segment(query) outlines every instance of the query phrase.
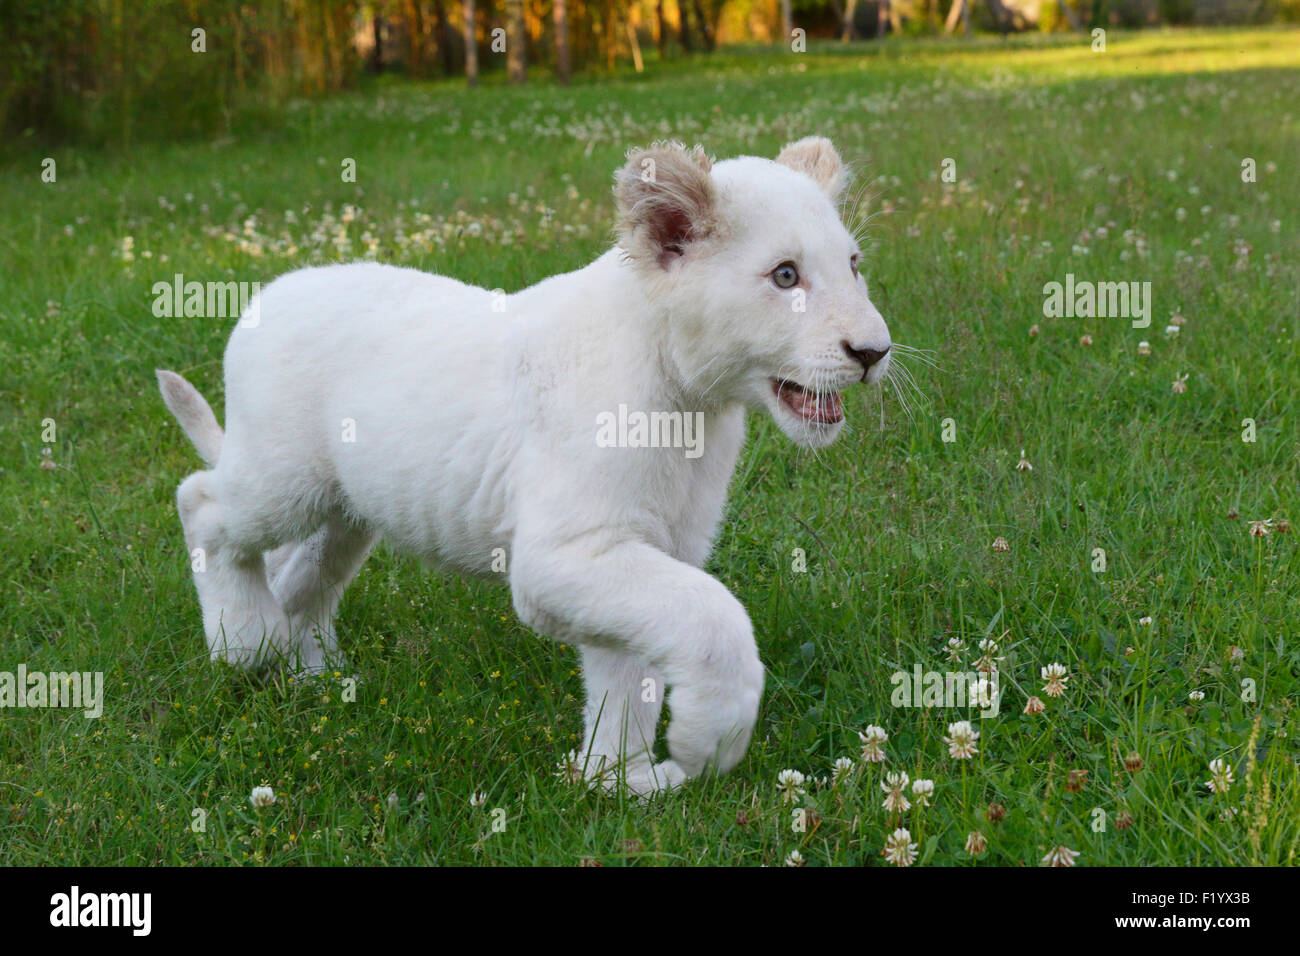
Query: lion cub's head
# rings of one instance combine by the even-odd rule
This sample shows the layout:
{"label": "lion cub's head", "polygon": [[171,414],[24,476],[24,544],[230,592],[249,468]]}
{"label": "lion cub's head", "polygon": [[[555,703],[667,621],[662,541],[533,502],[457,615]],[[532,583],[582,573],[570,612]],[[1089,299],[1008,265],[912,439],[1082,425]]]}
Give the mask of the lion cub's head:
{"label": "lion cub's head", "polygon": [[670,142],[632,151],[616,178],[620,245],[630,257],[651,301],[667,314],[670,360],[688,398],[731,398],[768,409],[784,433],[800,444],[821,448],[836,439],[845,418],[841,390],[858,381],[878,383],[889,368],[890,334],[859,272],[860,249],[842,222],[836,203],[847,177],[839,155],[828,139],[812,136],[787,145],[774,160],[743,156],[714,164],[701,149]]}

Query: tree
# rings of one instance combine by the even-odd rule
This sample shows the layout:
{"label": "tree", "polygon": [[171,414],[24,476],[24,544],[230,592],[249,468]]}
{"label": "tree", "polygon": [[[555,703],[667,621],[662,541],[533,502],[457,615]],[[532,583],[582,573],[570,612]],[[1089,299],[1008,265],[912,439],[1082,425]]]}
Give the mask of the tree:
{"label": "tree", "polygon": [[988,5],[998,31],[1005,36],[1010,32],[1014,24],[1014,12],[1000,0],[988,0]]}
{"label": "tree", "polygon": [[1063,14],[1073,30],[1077,32],[1081,30],[1082,26],[1078,17],[1070,6],[1067,0],[1058,0],[1059,6]]}
{"label": "tree", "polygon": [[525,30],[523,0],[506,0],[507,30],[507,70],[509,81],[513,84],[521,84],[526,82],[526,45],[527,39]]}
{"label": "tree", "polygon": [[554,0],[553,7],[553,18],[555,30],[556,62],[557,75],[560,83],[565,85],[569,84],[571,67],[569,45],[567,9],[567,0]]}
{"label": "tree", "polygon": [[422,32],[422,20],[420,6],[417,0],[404,0],[403,7],[403,16],[406,22],[408,47],[408,61],[407,68],[410,75],[417,76],[422,74],[423,53]]}
{"label": "tree", "polygon": [[963,23],[964,35],[970,36],[969,7],[969,0],[954,0],[953,4],[949,11],[945,24],[945,34],[952,34],[959,20]]}
{"label": "tree", "polygon": [[478,78],[478,68],[477,45],[475,22],[475,0],[463,0],[464,31],[466,54],[466,74],[468,85],[472,87],[477,86]]}
{"label": "tree", "polygon": [[[857,3],[857,0],[831,0],[831,8],[836,17],[840,22],[841,40],[845,43],[857,35],[854,20]],[[880,0],[878,15],[880,19],[880,35],[884,34],[884,18],[888,0]]]}
{"label": "tree", "polygon": [[371,68],[375,73],[382,73],[385,68],[383,49],[384,40],[383,36],[385,23],[382,15],[377,13],[372,19],[373,41],[374,45],[372,53]]}
{"label": "tree", "polygon": [[705,13],[701,0],[692,0],[696,17],[699,25],[704,45],[707,52],[713,52],[716,47],[716,36]]}
{"label": "tree", "polygon": [[434,0],[434,7],[436,42],[442,65],[444,75],[450,76],[453,72],[452,52],[447,14],[444,0]]}

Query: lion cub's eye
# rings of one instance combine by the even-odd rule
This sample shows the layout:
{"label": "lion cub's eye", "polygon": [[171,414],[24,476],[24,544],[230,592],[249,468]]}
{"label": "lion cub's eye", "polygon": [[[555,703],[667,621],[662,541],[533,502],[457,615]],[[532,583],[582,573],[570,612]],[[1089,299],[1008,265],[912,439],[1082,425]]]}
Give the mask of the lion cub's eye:
{"label": "lion cub's eye", "polygon": [[859,261],[860,255],[856,253],[851,256],[850,263],[852,273],[856,277],[859,273]]}
{"label": "lion cub's eye", "polygon": [[772,281],[781,289],[790,289],[799,283],[799,274],[794,262],[785,262],[778,266],[771,274]]}

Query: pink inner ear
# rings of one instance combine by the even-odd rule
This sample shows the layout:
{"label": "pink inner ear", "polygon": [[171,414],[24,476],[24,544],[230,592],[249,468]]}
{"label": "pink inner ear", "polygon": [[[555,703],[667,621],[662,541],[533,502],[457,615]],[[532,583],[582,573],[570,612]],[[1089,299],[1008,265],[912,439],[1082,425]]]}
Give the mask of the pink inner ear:
{"label": "pink inner ear", "polygon": [[666,270],[670,267],[672,263],[684,255],[684,250],[679,246],[671,246],[663,249],[658,255],[657,260],[660,267]]}
{"label": "pink inner ear", "polygon": [[691,220],[684,210],[676,207],[660,207],[650,225],[651,238],[658,250],[657,261],[661,267],[667,269],[674,260],[684,255],[686,245],[694,228]]}

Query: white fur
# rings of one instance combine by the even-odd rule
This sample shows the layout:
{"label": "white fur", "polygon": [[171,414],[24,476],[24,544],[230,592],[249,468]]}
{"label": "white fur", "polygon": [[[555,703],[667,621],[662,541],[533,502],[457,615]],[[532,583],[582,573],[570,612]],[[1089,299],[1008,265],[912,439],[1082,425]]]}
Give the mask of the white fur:
{"label": "white fur", "polygon": [[[724,772],[742,758],[758,711],[764,678],[748,614],[726,587],[703,571],[744,435],[744,406],[766,408],[790,438],[816,448],[832,442],[842,425],[806,422],[777,400],[772,379],[787,379],[828,391],[883,376],[888,357],[866,371],[842,346],[888,350],[889,333],[848,261],[856,249],[833,204],[844,175],[830,142],[811,138],[785,148],[778,163],[749,156],[718,163],[671,143],[633,152],[617,180],[621,244],[576,273],[554,276],[495,303],[490,292],[444,277],[378,264],[338,265],[290,272],[262,290],[258,324],[236,327],[226,351],[226,430],[223,436],[203,397],[175,373],[158,373],[165,400],[212,468],[188,476],[176,495],[188,549],[202,549],[206,569],[194,575],[212,656],[250,667],[285,654],[306,671],[320,671],[336,650],[332,621],[339,597],[379,535],[400,551],[477,574],[492,575],[494,549],[504,549],[515,610],[537,632],[580,646],[588,695],[586,743],[580,759],[589,776],[618,777],[639,793],[674,786],[711,766]],[[623,404],[632,410],[699,412],[704,415],[703,455],[690,459],[680,448],[598,448],[597,416]],[[807,286],[805,312],[767,274],[784,259],[794,260]],[[673,690],[668,759],[656,765],[649,758],[666,685]],[[355,442],[343,441],[348,420],[355,423]],[[649,157],[658,167],[648,181],[642,174]]]}

